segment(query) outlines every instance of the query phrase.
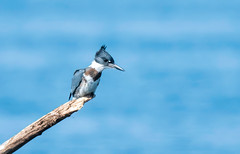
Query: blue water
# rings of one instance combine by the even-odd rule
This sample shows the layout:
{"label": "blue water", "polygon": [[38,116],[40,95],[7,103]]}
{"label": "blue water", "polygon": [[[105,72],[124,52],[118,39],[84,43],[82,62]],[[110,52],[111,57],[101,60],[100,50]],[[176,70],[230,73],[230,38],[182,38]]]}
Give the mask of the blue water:
{"label": "blue water", "polygon": [[217,0],[177,1],[159,0],[139,1],[135,0],[113,1],[108,0],[100,1],[66,1],[62,0],[54,1],[32,1],[28,0],[12,1],[2,0],[0,4],[0,135],[1,144],[31,123],[60,105],[66,102],[69,94],[72,75],[75,69],[87,67],[91,62],[96,52],[103,43],[108,46],[107,51],[112,54],[117,64],[123,67],[127,71],[105,70],[96,93],[96,98],[86,104],[82,110],[43,133],[16,152],[20,154],[35,153],[134,153],[144,154],[155,153],[240,153],[240,126],[239,122],[240,114],[240,31],[240,1],[234,0],[229,1]]}

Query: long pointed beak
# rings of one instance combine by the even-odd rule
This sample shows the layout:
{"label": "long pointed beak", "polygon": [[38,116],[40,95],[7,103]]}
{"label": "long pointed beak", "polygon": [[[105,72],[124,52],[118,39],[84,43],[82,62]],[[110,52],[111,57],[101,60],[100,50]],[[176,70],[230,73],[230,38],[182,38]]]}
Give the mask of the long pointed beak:
{"label": "long pointed beak", "polygon": [[124,69],[119,66],[118,65],[109,63],[108,66],[112,68],[115,68],[121,71],[126,71]]}

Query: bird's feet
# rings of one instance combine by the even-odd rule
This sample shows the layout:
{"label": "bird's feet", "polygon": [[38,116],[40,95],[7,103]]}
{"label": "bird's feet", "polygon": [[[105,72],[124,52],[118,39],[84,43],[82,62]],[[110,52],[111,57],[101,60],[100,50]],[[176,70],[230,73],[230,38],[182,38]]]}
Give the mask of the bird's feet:
{"label": "bird's feet", "polygon": [[93,93],[89,93],[91,94],[86,95],[86,97],[92,97],[93,98],[97,96]]}

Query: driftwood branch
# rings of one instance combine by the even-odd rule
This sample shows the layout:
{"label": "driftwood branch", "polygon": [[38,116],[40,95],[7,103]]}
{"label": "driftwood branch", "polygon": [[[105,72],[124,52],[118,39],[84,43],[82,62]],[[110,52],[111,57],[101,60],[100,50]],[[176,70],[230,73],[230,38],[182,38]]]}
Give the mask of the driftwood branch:
{"label": "driftwood branch", "polygon": [[82,108],[85,103],[93,98],[93,97],[88,96],[90,97],[82,97],[76,100],[73,100],[66,103],[60,106],[49,113],[45,115],[36,121],[25,128],[17,134],[5,142],[1,145],[0,146],[0,154],[6,154],[13,153],[31,140],[37,136],[41,135],[44,131],[56,124],[62,120],[70,116],[71,116],[72,113],[76,112]]}

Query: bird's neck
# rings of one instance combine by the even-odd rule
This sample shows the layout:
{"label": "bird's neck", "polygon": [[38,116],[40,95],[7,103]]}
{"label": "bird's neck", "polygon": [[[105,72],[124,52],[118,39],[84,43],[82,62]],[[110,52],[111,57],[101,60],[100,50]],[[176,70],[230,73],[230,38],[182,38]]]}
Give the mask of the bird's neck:
{"label": "bird's neck", "polygon": [[94,60],[89,67],[93,68],[99,72],[102,72],[105,68],[105,66],[101,64],[98,63]]}

